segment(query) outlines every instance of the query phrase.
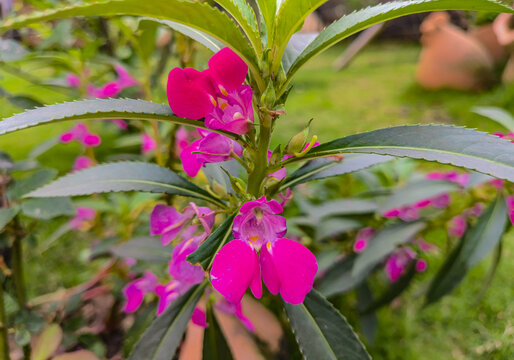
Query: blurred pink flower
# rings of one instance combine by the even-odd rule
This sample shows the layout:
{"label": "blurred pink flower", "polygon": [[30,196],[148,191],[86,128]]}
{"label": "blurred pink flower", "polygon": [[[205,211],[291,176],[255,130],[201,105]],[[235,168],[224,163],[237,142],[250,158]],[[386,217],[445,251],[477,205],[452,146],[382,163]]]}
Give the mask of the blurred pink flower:
{"label": "blurred pink flower", "polygon": [[72,129],[67,132],[63,133],[60,137],[60,141],[63,143],[68,143],[72,141],[76,141],[80,142],[83,146],[88,147],[95,147],[101,144],[101,138],[97,135],[93,133],[90,133],[86,125],[82,123],[77,123]]}
{"label": "blurred pink flower", "polygon": [[467,224],[466,219],[462,216],[455,216],[455,217],[451,219],[448,223],[448,233],[451,237],[452,236],[459,238],[462,237],[465,232],[467,228]]}
{"label": "blurred pink flower", "polygon": [[152,137],[147,133],[146,132],[141,134],[142,138],[141,153],[146,154],[156,149],[156,142],[153,137]]}
{"label": "blurred pink flower", "polygon": [[78,207],[76,210],[76,216],[71,219],[69,223],[71,228],[76,230],[81,229],[84,224],[89,220],[95,219],[96,215],[96,210],[90,208],[82,207]]}
{"label": "blurred pink flower", "polygon": [[506,201],[507,205],[507,209],[511,223],[514,225],[514,195],[509,195],[511,196],[507,196]]}
{"label": "blurred pink flower", "polygon": [[128,313],[135,312],[141,305],[143,301],[146,294],[154,292],[158,283],[158,279],[153,273],[149,271],[145,271],[144,276],[131,282],[125,286],[123,290],[126,300],[124,311]]}
{"label": "blurred pink flower", "polygon": [[427,270],[428,266],[428,265],[427,261],[423,259],[418,259],[416,263],[416,271],[419,272],[423,272]]}
{"label": "blurred pink flower", "polygon": [[73,167],[73,171],[77,171],[85,169],[91,167],[93,164],[92,160],[89,157],[85,156],[79,156],[75,159]]}
{"label": "blurred pink flower", "polygon": [[398,249],[387,259],[386,264],[384,269],[388,277],[391,282],[395,282],[403,275],[411,261],[417,256],[414,251],[407,247],[403,247]]}
{"label": "blurred pink flower", "polygon": [[357,233],[353,249],[355,251],[354,252],[358,253],[362,252],[366,249],[369,242],[373,236],[376,230],[370,227],[367,227],[362,229]]}

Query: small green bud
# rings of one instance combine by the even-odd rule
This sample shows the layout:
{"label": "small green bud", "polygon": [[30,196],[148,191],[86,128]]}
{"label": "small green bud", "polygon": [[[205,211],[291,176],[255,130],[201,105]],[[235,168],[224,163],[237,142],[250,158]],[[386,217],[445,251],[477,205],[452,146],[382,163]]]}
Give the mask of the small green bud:
{"label": "small green bud", "polygon": [[269,81],[266,89],[262,95],[260,100],[262,105],[268,108],[268,109],[272,109],[274,107],[276,100],[276,95],[274,85],[272,81]]}
{"label": "small green bud", "polygon": [[307,141],[309,135],[310,129],[310,125],[312,121],[312,119],[311,119],[303,130],[291,138],[289,142],[286,147],[286,153],[289,154],[293,154],[298,153],[302,151]]}

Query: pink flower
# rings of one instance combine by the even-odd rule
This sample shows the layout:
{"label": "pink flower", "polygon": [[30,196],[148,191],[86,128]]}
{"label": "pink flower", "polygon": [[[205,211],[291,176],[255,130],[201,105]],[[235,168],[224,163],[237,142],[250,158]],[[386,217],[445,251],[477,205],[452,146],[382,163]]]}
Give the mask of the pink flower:
{"label": "pink flower", "polygon": [[95,147],[100,145],[101,141],[100,137],[96,134],[90,133],[86,125],[82,123],[79,123],[69,131],[61,135],[60,140],[63,143],[68,143],[74,140],[79,142],[86,147]]}
{"label": "pink flower", "polygon": [[71,73],[66,76],[66,79],[68,86],[73,87],[80,87],[81,81],[80,77],[74,74],[71,74]]}
{"label": "pink flower", "polygon": [[405,206],[398,208],[394,208],[384,212],[382,215],[387,218],[393,218],[397,217],[403,220],[404,221],[414,221],[418,219],[419,219],[419,213],[417,208],[413,206]]}
{"label": "pink flower", "polygon": [[470,175],[469,173],[460,174],[454,171],[450,171],[452,172],[432,172],[427,174],[425,178],[432,180],[443,180],[453,182],[463,187],[465,187],[469,181]]}
{"label": "pink flower", "polygon": [[449,205],[450,201],[450,195],[446,193],[441,195],[440,195],[431,199],[431,205],[436,208],[443,209],[441,208],[445,208]]}
{"label": "pink flower", "polygon": [[[261,277],[270,292],[275,295],[280,293],[285,301],[292,304],[298,304],[302,303],[307,293],[312,289],[313,283],[318,268],[315,256],[303,245],[295,241],[285,238],[280,238],[287,232],[285,218],[277,215],[282,212],[281,206],[274,200],[268,201],[263,197],[257,200],[246,203],[241,208],[241,214],[235,217],[233,231],[235,239],[226,244],[215,256],[211,271],[211,282],[214,288],[224,296],[230,303],[239,303],[248,287],[257,298],[262,297],[262,288]],[[260,249],[260,259],[258,254]]]}
{"label": "pink flower", "polygon": [[191,319],[192,323],[203,328],[207,328],[208,326],[206,318],[206,313],[200,309],[201,308],[196,307],[193,312]]}
{"label": "pink flower", "polygon": [[278,196],[281,199],[280,204],[283,208],[287,206],[291,201],[293,198],[293,194],[290,188],[286,188],[288,189],[284,192],[286,193],[279,193]]}
{"label": "pink flower", "polygon": [[428,263],[423,259],[419,259],[418,261],[417,259],[416,265],[415,267],[417,272],[422,272],[426,271],[428,267]]}
{"label": "pink flower", "polygon": [[184,209],[183,213],[179,213],[174,207],[161,204],[156,205],[153,210],[150,217],[150,233],[152,236],[157,235],[161,235],[162,244],[167,245],[173,241],[181,231],[186,223],[190,222],[195,216],[198,218],[204,229],[207,234],[210,234],[214,221],[214,212],[206,207],[197,207],[194,203],[190,203],[190,205]]}
{"label": "pink flower", "polygon": [[514,195],[509,195],[511,196],[507,196],[506,201],[507,205],[507,209],[511,223],[514,225]]}
{"label": "pink flower", "polygon": [[242,156],[243,150],[242,146],[235,141],[219,134],[206,131],[199,131],[202,137],[183,149],[180,154],[184,170],[188,176],[195,177],[203,166],[207,163],[213,163],[226,161],[232,159],[231,154],[233,153],[238,156]]}
{"label": "pink flower", "polygon": [[144,154],[146,154],[152,151],[156,148],[156,142],[149,134],[145,132],[146,133],[142,133],[142,141],[141,152]]}
{"label": "pink flower", "polygon": [[416,242],[419,248],[422,252],[428,252],[437,250],[437,246],[434,245],[425,241],[423,238],[418,238],[417,237]]}
{"label": "pink flower", "polygon": [[76,210],[76,214],[74,218],[71,219],[69,223],[71,228],[76,230],[81,229],[84,224],[89,220],[95,219],[96,215],[96,210],[90,208],[82,207],[78,207]]}
{"label": "pink flower", "polygon": [[126,298],[126,303],[124,309],[124,311],[128,313],[135,312],[141,305],[144,299],[144,296],[148,293],[154,292],[156,288],[158,282],[157,278],[153,273],[149,271],[145,271],[144,276],[129,283],[123,290],[123,292]]}
{"label": "pink flower", "polygon": [[197,120],[205,117],[205,125],[212,129],[219,129],[239,134],[245,134],[249,128],[249,124],[254,121],[252,102],[252,89],[247,85],[243,85],[249,68],[240,57],[228,48],[224,48],[209,59],[209,68],[202,72],[189,68],[184,69],[175,68],[170,71],[168,79],[167,92],[170,107],[177,116],[185,117]]}
{"label": "pink flower", "polygon": [[502,190],[504,182],[500,179],[494,179],[489,182],[489,183],[495,187],[496,187],[498,191]]}
{"label": "pink flower", "polygon": [[216,303],[216,309],[227,314],[231,315],[235,315],[245,326],[249,331],[254,332],[255,328],[251,321],[243,314],[242,309],[242,302],[237,303],[233,303],[229,302],[224,298]]}
{"label": "pink flower", "polygon": [[89,157],[85,156],[79,156],[75,159],[73,167],[73,171],[77,171],[85,169],[91,167],[93,164],[92,160]]}
{"label": "pink flower", "polygon": [[369,242],[373,236],[376,230],[370,227],[367,227],[362,229],[357,233],[356,238],[354,245],[354,252],[358,253],[363,252],[366,248]]}
{"label": "pink flower", "polygon": [[189,146],[192,141],[199,136],[198,131],[194,130],[189,131],[182,127],[177,130],[176,135],[176,153],[178,154],[182,151],[187,147]]}
{"label": "pink flower", "polygon": [[118,64],[114,66],[115,71],[117,72],[118,78],[116,82],[118,85],[120,89],[122,89],[134,86],[138,84],[137,80],[134,79],[124,67]]}
{"label": "pink flower", "polygon": [[416,256],[414,251],[407,247],[397,249],[392,255],[390,255],[386,262],[385,269],[384,269],[390,281],[391,282],[395,282],[403,275],[409,264]]}
{"label": "pink flower", "polygon": [[467,223],[464,217],[462,216],[456,216],[450,220],[448,224],[448,234],[455,237],[460,238],[465,232],[467,227]]}
{"label": "pink flower", "polygon": [[99,88],[96,88],[94,85],[90,84],[87,87],[87,92],[90,97],[97,98],[108,98],[117,96],[121,91],[122,89],[118,83],[116,82],[110,82]]}
{"label": "pink flower", "polygon": [[115,124],[118,128],[122,130],[126,130],[128,126],[128,125],[124,120],[118,119],[110,119],[111,122]]}

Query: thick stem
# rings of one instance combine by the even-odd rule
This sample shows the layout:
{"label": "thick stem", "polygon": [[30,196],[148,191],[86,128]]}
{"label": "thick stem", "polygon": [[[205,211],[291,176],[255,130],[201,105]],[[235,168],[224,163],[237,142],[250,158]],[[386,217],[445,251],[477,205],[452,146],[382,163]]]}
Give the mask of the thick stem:
{"label": "thick stem", "polygon": [[0,282],[0,354],[3,359],[9,359],[9,355],[10,353],[9,349],[8,334],[7,320],[6,316],[4,298],[3,284],[4,283]]}
{"label": "thick stem", "polygon": [[251,174],[249,174],[248,188],[247,189],[250,194],[256,197],[260,196],[262,182],[265,178],[267,174],[268,162],[267,155],[271,137],[271,126],[272,120],[270,115],[266,113],[261,113],[261,119],[258,148],[257,149],[257,154],[255,162],[255,167]]}

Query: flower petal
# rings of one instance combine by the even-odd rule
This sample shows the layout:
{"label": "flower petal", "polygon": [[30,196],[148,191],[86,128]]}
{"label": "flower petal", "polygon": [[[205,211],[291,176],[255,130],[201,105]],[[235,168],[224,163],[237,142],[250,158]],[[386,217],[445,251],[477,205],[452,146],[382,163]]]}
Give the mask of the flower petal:
{"label": "flower petal", "polygon": [[203,166],[203,163],[198,160],[198,155],[193,153],[194,151],[198,151],[198,144],[201,139],[197,140],[190,145],[183,149],[180,154],[180,158],[182,162],[183,168],[187,175],[191,177],[195,177]]}
{"label": "flower petal", "polygon": [[243,83],[246,77],[248,71],[248,67],[244,61],[234,52],[230,48],[226,47],[219,51],[209,59],[209,70],[217,82],[223,86],[228,91],[233,91],[239,88]]}
{"label": "flower petal", "polygon": [[246,290],[252,282],[255,272],[255,264],[258,260],[257,253],[250,244],[241,240],[233,240],[225,245],[216,255],[213,261],[211,272],[211,282],[214,288],[224,296],[229,302],[236,303],[240,302]]}
{"label": "flower petal", "polygon": [[271,243],[267,242],[266,245],[261,248],[260,258],[262,273],[262,277],[265,284],[268,289],[272,294],[277,295],[280,290],[280,280],[277,273],[276,269],[270,254],[268,250],[268,243],[271,247]]}
{"label": "flower petal", "polygon": [[311,290],[313,286],[314,278],[318,269],[316,258],[305,246],[295,241],[285,238],[281,238],[266,245],[276,270],[277,275],[280,280],[280,294],[286,302],[293,304],[299,304],[303,302],[305,297]]}

